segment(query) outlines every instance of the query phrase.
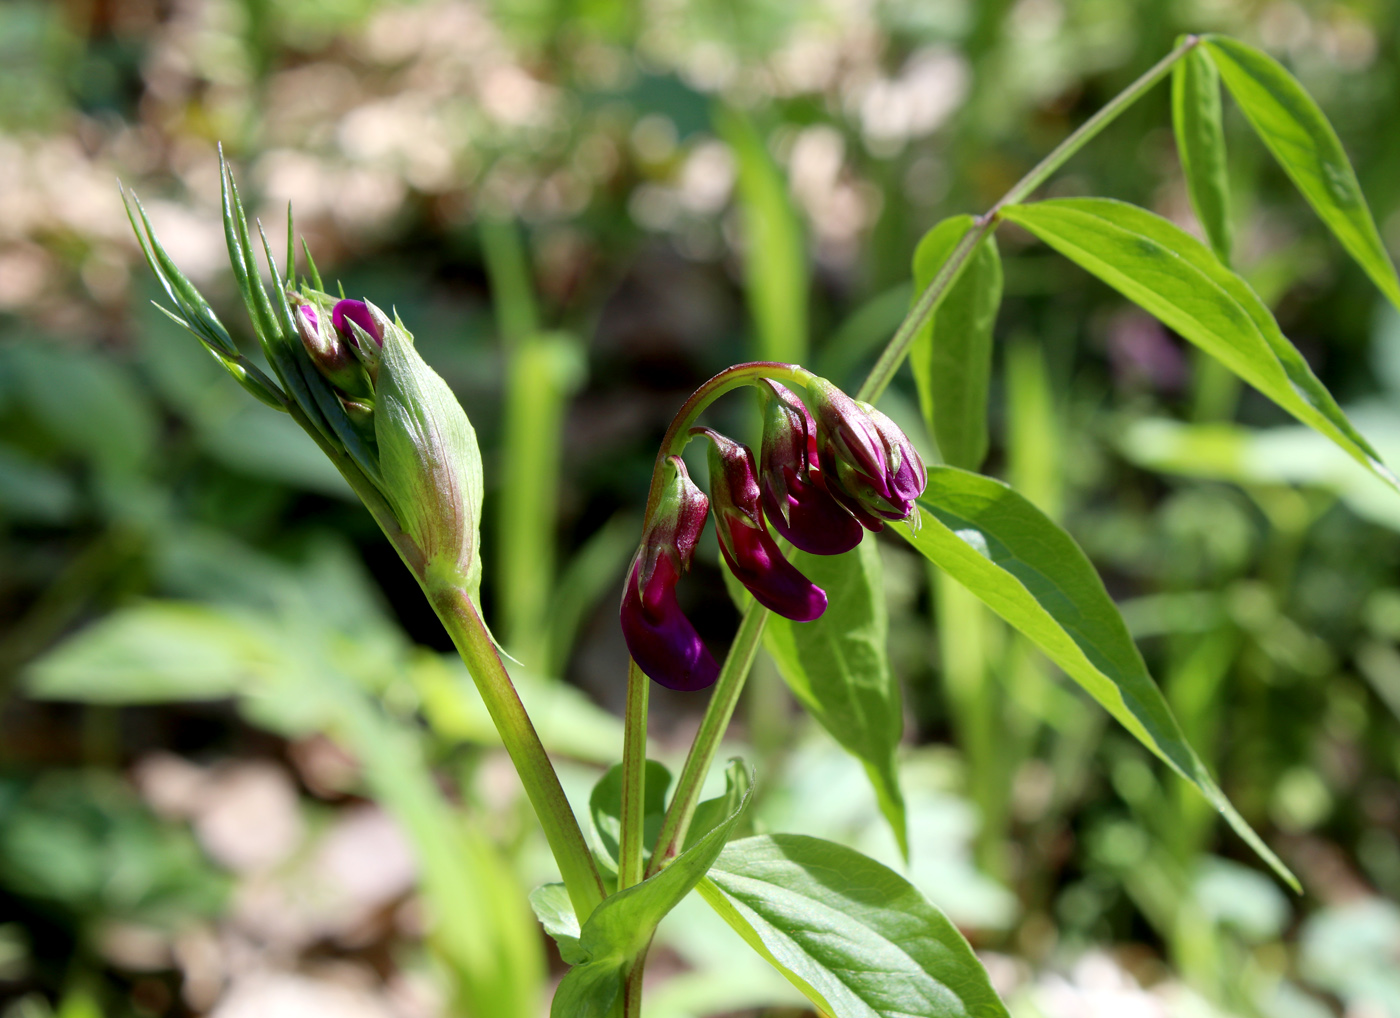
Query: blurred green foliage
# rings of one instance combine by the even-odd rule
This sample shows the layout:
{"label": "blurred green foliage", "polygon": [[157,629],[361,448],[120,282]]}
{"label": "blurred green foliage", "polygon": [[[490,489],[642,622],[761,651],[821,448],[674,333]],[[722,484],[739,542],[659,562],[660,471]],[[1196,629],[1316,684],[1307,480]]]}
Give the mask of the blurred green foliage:
{"label": "blurred green foliage", "polygon": [[[113,179],[138,187],[172,250],[236,323],[217,230],[216,141],[247,174],[250,210],[278,225],[292,200],[328,283],[397,310],[473,416],[487,463],[485,608],[520,665],[517,678],[579,810],[616,749],[624,659],[613,608],[659,434],[687,391],[718,368],[765,351],[799,350],[839,384],[858,380],[907,307],[914,245],[941,218],[978,211],[1187,30],[1233,33],[1287,61],[1336,126],[1391,251],[1396,249],[1400,10],[1380,3],[1045,0],[850,5],[696,0],[671,4],[192,0],[171,4],[48,3],[0,3],[0,801],[0,1012],[7,1016],[202,1014],[244,977],[230,967],[204,998],[188,953],[141,973],[101,935],[115,923],[241,937],[231,902],[256,882],[210,862],[183,820],[159,819],[129,778],[157,750],[209,764],[247,756],[284,761],[313,827],[371,797],[409,831],[427,904],[478,895],[456,924],[408,919],[275,952],[277,965],[310,974],[329,956],[380,988],[411,976],[465,1014],[529,1012],[551,956],[516,893],[549,878],[549,865],[480,707],[416,591],[316,449],[288,421],[251,401],[147,300],[155,295],[121,213]],[[1185,784],[1165,773],[1021,639],[934,576],[899,542],[881,542],[891,666],[907,697],[902,758],[912,880],[997,959],[1017,1015],[1081,1014],[1151,994],[1167,1014],[1400,1014],[1394,959],[1400,951],[1400,514],[1380,483],[1067,262],[1005,230],[1005,297],[995,325],[987,469],[1070,529],[1108,582],[1181,724],[1231,799],[1303,879],[1304,897],[1285,895]],[[1400,325],[1226,102],[1235,263],[1381,455],[1400,463]],[[734,739],[761,747],[754,826],[834,838],[900,864],[864,775],[759,672]],[[1194,230],[1163,85],[1073,160],[1048,192],[1129,199]],[[688,971],[660,985],[648,1006],[674,1016],[799,1004],[782,980],[733,960],[720,931],[683,905],[659,938]],[[735,620],[710,544],[685,594],[702,633],[719,645]],[[698,707],[656,694],[657,755],[672,763]],[[924,444],[914,381],[903,377],[881,405]],[[307,762],[325,735],[351,760],[338,771]],[[733,434],[753,425],[738,401],[718,408]]]}

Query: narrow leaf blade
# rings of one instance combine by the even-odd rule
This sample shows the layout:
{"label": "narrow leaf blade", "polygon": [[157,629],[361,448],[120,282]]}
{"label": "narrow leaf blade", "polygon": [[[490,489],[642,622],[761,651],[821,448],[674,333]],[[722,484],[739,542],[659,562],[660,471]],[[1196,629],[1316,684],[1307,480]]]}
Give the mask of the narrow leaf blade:
{"label": "narrow leaf blade", "polygon": [[794,835],[751,837],[732,843],[720,856],[699,889],[702,896],[741,937],[825,1013],[846,1018],[1002,1018],[1008,1014],[972,950],[955,926],[901,875],[851,849],[816,838]]}
{"label": "narrow leaf blade", "polygon": [[1032,641],[1155,754],[1200,790],[1244,840],[1292,887],[1297,880],[1230,804],[1182,733],[1095,569],[1072,538],[1016,491],[994,479],[948,467],[933,467],[920,506],[922,525],[918,532],[899,531],[913,546]]}
{"label": "narrow leaf blade", "polygon": [[[991,370],[993,330],[1002,294],[1002,268],[994,239],[990,233],[976,246],[958,280],[950,287],[925,326],[917,333],[909,356],[925,421],[946,463],[974,470],[981,465],[988,448],[987,401]],[[913,264],[914,290],[916,295],[929,285],[963,236],[975,225],[971,216],[962,215],[943,220],[925,235],[916,251]]]}
{"label": "narrow leaf blade", "polygon": [[1235,39],[1214,35],[1206,37],[1205,46],[1236,102],[1269,150],[1325,224],[1391,302],[1400,308],[1400,280],[1387,254],[1350,162],[1331,124],[1300,83],[1274,58]]}
{"label": "narrow leaf blade", "polygon": [[885,603],[881,562],[877,543],[869,539],[842,555],[824,556],[796,552],[792,561],[806,576],[828,593],[828,607],[821,617],[809,623],[795,623],[774,613],[768,620],[764,634],[765,645],[789,687],[818,722],[848,751],[865,765],[882,812],[891,825],[902,852],[908,854],[905,806],[897,775],[896,753],[903,729],[901,692],[887,657],[888,618]]}
{"label": "narrow leaf blade", "polygon": [[1186,54],[1172,69],[1172,114],[1175,139],[1191,203],[1213,250],[1222,263],[1230,265],[1233,242],[1233,229],[1230,217],[1229,192],[1219,73],[1207,54],[1199,46]]}
{"label": "narrow leaf blade", "polygon": [[648,943],[657,924],[697,885],[722,851],[730,833],[752,794],[747,790],[734,812],[657,874],[604,900],[581,926],[578,949],[586,960],[570,969],[558,987],[551,1008],[552,1018],[607,1018],[619,997],[625,965]]}
{"label": "narrow leaf blade", "polygon": [[1359,433],[1292,344],[1285,338],[1269,310],[1244,280],[1220,263],[1203,244],[1166,220],[1134,205],[1106,199],[1064,199],[1010,207],[1002,213],[1113,287],[1212,356],[1295,417],[1332,439],[1346,452],[1395,487],[1400,485],[1365,438]]}

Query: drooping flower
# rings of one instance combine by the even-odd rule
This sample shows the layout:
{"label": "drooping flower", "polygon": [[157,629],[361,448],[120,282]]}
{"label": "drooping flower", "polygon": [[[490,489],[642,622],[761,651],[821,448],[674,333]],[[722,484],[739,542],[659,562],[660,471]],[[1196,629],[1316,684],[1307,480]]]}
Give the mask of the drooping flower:
{"label": "drooping flower", "polygon": [[762,505],[771,526],[797,548],[814,554],[831,555],[851,550],[860,542],[863,532],[860,523],[825,489],[819,464],[815,423],[804,404],[787,388],[764,378],[758,383],[763,409],[763,430],[759,483]]}
{"label": "drooping flower", "polygon": [[628,574],[620,611],[621,626],[630,654],[644,674],[664,687],[688,692],[705,688],[717,681],[720,667],[680,608],[674,591],[678,580],[689,567],[708,513],[709,502],[703,492],[692,482],[680,457],[672,456],[666,460],[667,477],[663,492]]}
{"label": "drooping flower", "polygon": [[691,430],[710,439],[709,456],[712,504],[721,552],[732,573],[753,595],[760,604],[794,621],[811,621],[823,613],[827,604],[826,594],[787,560],[767,529],[760,505],[760,493],[753,453],[749,448],[707,428]]}
{"label": "drooping flower", "polygon": [[826,488],[869,530],[882,530],[884,521],[910,520],[917,526],[914,501],[928,483],[925,467],[906,435],[887,417],[871,405],[853,399],[823,378],[809,383],[817,426],[817,445]]}

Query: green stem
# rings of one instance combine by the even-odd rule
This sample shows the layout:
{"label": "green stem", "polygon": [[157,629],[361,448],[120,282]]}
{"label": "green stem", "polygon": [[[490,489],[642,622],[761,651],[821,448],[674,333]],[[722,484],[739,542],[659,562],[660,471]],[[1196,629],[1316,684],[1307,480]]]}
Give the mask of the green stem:
{"label": "green stem", "polygon": [[751,602],[744,614],[718,678],[711,699],[691,747],[663,822],[647,873],[649,877],[680,853],[689,826],[699,802],[702,787],[733,713],[756,653],[769,612],[756,602]]}
{"label": "green stem", "polygon": [[1038,188],[1057,170],[1127,108],[1167,74],[1174,64],[1200,43],[1199,37],[1190,36],[1073,132],[1014,185],[969,229],[915,303],[884,350],[856,395],[858,399],[873,403],[879,398],[906,357],[916,335],[929,320],[943,297],[956,281],[977,244],[997,224],[1003,207],[1021,202]]}
{"label": "green stem", "polygon": [[624,737],[618,872],[618,891],[640,882],[643,877],[643,838],[645,787],[645,771],[649,690],[649,680],[634,661],[629,661]]}
{"label": "green stem", "polygon": [[580,922],[584,922],[604,897],[602,883],[575,817],[537,733],[515,689],[485,625],[466,591],[451,585],[434,586],[425,583],[425,592],[464,660],[517,771],[540,822]]}

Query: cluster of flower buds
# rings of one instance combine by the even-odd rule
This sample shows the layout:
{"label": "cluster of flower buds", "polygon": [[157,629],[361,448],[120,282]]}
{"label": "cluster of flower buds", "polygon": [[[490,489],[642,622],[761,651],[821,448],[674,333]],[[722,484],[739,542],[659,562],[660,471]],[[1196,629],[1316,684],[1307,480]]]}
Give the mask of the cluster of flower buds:
{"label": "cluster of flower buds", "polygon": [[906,520],[917,526],[914,501],[927,483],[924,465],[904,433],[873,406],[854,400],[822,378],[807,382],[816,418],[790,389],[769,379],[757,381],[764,414],[761,458],[757,465],[752,450],[706,427],[691,428],[691,435],[709,439],[710,499],[691,481],[678,455],[666,458],[664,488],[629,574],[621,608],[622,629],[633,659],[648,677],[668,688],[697,691],[715,682],[719,666],[675,601],[675,584],[688,568],[710,507],[714,509],[719,547],[728,568],[762,606],[797,622],[817,619],[827,607],[827,594],[785,558],[768,526],[798,549],[818,555],[840,554],[856,547],[866,529],[879,532],[887,521]]}

